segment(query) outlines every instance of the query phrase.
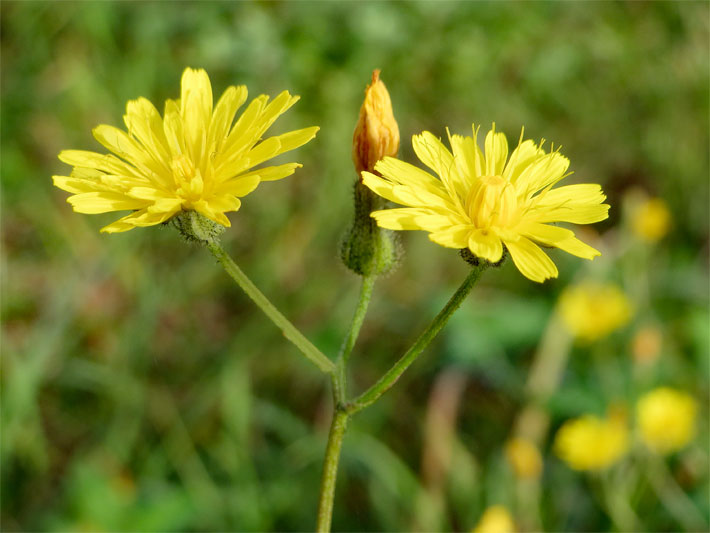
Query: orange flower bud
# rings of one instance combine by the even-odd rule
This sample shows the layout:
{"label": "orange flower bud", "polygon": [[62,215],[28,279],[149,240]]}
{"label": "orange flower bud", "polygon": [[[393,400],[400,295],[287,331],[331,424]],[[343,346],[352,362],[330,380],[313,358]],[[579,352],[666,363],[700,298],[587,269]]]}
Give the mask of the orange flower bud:
{"label": "orange flower bud", "polygon": [[390,270],[396,265],[398,254],[395,237],[390,231],[379,228],[371,213],[382,208],[385,200],[373,192],[362,182],[361,172],[365,171],[374,172],[375,163],[386,156],[396,156],[399,146],[399,128],[394,118],[390,97],[384,83],[379,80],[379,70],[373,70],[372,83],[366,88],[364,101],[361,107],[358,120],[353,137],[352,157],[359,179],[354,184],[354,219],[341,244],[341,257],[344,263],[349,269],[362,276],[381,274]]}
{"label": "orange flower bud", "polygon": [[372,83],[366,88],[364,101],[360,110],[359,117],[354,133],[352,154],[353,160],[358,176],[365,170],[373,173],[375,163],[386,156],[395,157],[398,151],[400,138],[398,125],[394,117],[390,97],[385,85],[379,78],[380,69],[374,69],[372,77]]}

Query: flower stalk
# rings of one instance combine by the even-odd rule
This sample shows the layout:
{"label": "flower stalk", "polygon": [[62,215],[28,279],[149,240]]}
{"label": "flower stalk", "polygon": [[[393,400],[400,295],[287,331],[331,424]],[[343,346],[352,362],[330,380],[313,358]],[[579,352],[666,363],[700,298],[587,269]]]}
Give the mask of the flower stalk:
{"label": "flower stalk", "polygon": [[319,533],[330,531],[331,526],[335,487],[339,462],[343,439],[346,429],[349,417],[348,413],[336,406],[330,428],[323,469],[320,491],[320,498],[318,510],[316,530]]}
{"label": "flower stalk", "polygon": [[291,342],[313,363],[324,373],[333,374],[336,368],[334,363],[329,359],[298,330],[268,299],[253,283],[224,250],[218,240],[212,238],[205,243],[212,254],[224,268],[227,273],[244,291],[267,316],[283,333],[286,338]]}
{"label": "flower stalk", "polygon": [[346,409],[349,414],[354,414],[367,407],[379,399],[386,391],[390,389],[403,373],[416,359],[424,349],[433,339],[449,320],[451,316],[461,305],[463,301],[475,285],[488,264],[483,261],[479,266],[473,267],[464,281],[444,307],[406,353],[371,387],[355,399],[347,404]]}

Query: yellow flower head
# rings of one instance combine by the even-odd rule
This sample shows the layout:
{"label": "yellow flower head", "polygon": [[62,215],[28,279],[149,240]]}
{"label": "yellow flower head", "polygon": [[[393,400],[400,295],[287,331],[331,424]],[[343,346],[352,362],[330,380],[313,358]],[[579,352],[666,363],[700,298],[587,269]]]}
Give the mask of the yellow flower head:
{"label": "yellow flower head", "polygon": [[629,437],[626,422],[620,417],[614,417],[607,419],[602,419],[592,415],[586,415],[579,418],[568,421],[557,432],[554,445],[557,455],[573,469],[578,470],[598,470],[603,469],[613,464],[625,454],[629,446]]}
{"label": "yellow flower head", "polygon": [[640,398],[637,404],[637,416],[641,437],[648,447],[654,451],[661,454],[671,453],[684,447],[693,438],[695,430],[695,420],[697,412],[697,405],[695,401],[689,394],[666,387],[661,387],[651,391]]}
{"label": "yellow flower head", "polygon": [[671,224],[671,215],[666,203],[660,198],[643,199],[640,203],[632,208],[631,219],[631,224],[633,232],[642,240],[649,242],[656,242],[665,236],[669,231]]}
{"label": "yellow flower head", "polygon": [[511,465],[517,477],[524,479],[531,478],[538,478],[542,470],[543,464],[541,455],[538,449],[534,443],[526,439],[520,438],[514,438],[509,440],[505,447],[505,454],[508,461]]}
{"label": "yellow flower head", "polygon": [[358,176],[365,170],[372,172],[377,161],[387,156],[395,156],[399,148],[400,137],[398,125],[394,117],[390,96],[385,85],[379,78],[380,70],[373,70],[372,81],[365,91],[365,98],[360,110],[358,121],[354,132],[353,139],[352,157]]}
{"label": "yellow flower head", "polygon": [[604,337],[612,332],[628,323],[632,315],[632,306],[626,295],[616,285],[591,282],[584,282],[565,289],[560,298],[559,305],[559,312],[564,323],[570,332],[576,337],[586,342],[592,342]]}
{"label": "yellow flower head", "polygon": [[240,209],[240,198],[252,192],[260,182],[280,179],[293,173],[301,164],[291,163],[249,170],[269,159],[305,144],[315,136],[318,126],[301,129],[262,140],[262,136],[278,117],[300,98],[284,91],[269,103],[269,96],[261,95],[252,101],[233,125],[235,113],[247,99],[247,87],[230,85],[214,107],[211,84],[206,71],[187,68],[182,75],[180,100],[166,100],[163,118],[148,99],[142,98],[128,102],[124,121],[128,131],[102,124],[93,130],[94,138],[116,155],[77,150],[64,150],[59,155],[60,160],[75,167],[70,176],[53,176],[55,186],[74,194],[67,199],[76,212],[91,214],[129,210],[134,211],[100,230],[111,233],[162,223],[182,211],[193,210],[228,228],[231,223],[224,213]]}
{"label": "yellow flower head", "polygon": [[552,188],[567,175],[569,160],[556,151],[547,153],[531,140],[521,140],[508,158],[508,145],[505,135],[492,130],[486,135],[484,153],[476,145],[477,129],[474,125],[472,137],[448,135],[453,154],[429,131],[413,137],[413,148],[419,159],[437,174],[438,178],[419,168],[388,156],[374,166],[381,177],[365,171],[362,175],[365,184],[376,193],[394,202],[409,207],[377,211],[372,214],[381,227],[397,230],[425,230],[432,241],[446,247],[470,250],[473,255],[493,263],[502,259],[504,244],[520,272],[531,280],[540,282],[558,275],[557,267],[538,245],[558,248],[579,257],[591,259],[599,255],[598,251],[577,239],[572,231],[549,224],[556,222],[586,224],[607,219],[609,206],[602,203],[606,198],[598,184],[581,184]]}
{"label": "yellow flower head", "polygon": [[472,533],[514,533],[516,530],[514,521],[507,509],[501,505],[494,505],[485,510],[478,523],[472,531]]}

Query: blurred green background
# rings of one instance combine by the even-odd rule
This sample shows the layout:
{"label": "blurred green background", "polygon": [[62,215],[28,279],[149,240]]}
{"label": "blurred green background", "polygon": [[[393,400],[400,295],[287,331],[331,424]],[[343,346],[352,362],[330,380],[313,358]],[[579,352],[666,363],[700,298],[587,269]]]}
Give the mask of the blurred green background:
{"label": "blurred green background", "polygon": [[[205,250],[184,243],[174,229],[157,227],[111,236],[97,232],[117,215],[87,216],[72,213],[64,192],[51,187],[51,175],[70,172],[55,156],[65,148],[101,150],[89,132],[98,123],[120,125],[126,101],[143,95],[157,104],[178,95],[180,74],[186,66],[206,68],[218,95],[230,84],[247,84],[251,97],[288,90],[303,97],[272,129],[277,132],[319,124],[318,138],[285,159],[305,164],[292,178],[264,185],[246,199],[224,237],[225,246],[254,281],[326,354],[334,354],[349,323],[359,281],[338,262],[338,244],[352,214],[350,144],[363,92],[373,68],[381,68],[402,133],[401,158],[415,163],[409,137],[422,131],[469,133],[471,123],[496,124],[514,143],[523,124],[527,137],[560,143],[575,172],[570,181],[602,183],[612,206],[610,219],[584,234],[606,254],[591,264],[552,251],[561,278],[539,285],[524,279],[511,264],[489,272],[443,333],[383,400],[353,420],[344,443],[333,527],[342,530],[469,530],[487,506],[500,502],[509,508],[523,530],[609,530],[616,527],[605,504],[604,483],[596,476],[573,472],[554,455],[546,435],[538,521],[527,521],[501,448],[527,399],[523,384],[561,290],[572,281],[593,277],[619,284],[636,304],[633,320],[594,348],[574,345],[561,385],[545,404],[554,430],[567,418],[621,404],[632,418],[636,397],[658,384],[688,390],[700,404],[697,438],[666,461],[674,481],[707,522],[708,506],[708,121],[709,9],[707,3],[223,2],[1,2],[2,71],[2,530],[179,531],[312,529],[331,402],[328,381],[308,364],[231,282]],[[466,274],[467,266],[454,252],[431,244],[423,232],[402,234],[403,259],[396,272],[380,280],[352,362],[351,390],[360,391],[379,377],[431,319]],[[673,215],[670,233],[656,245],[635,242],[622,208],[631,189],[664,199]],[[685,527],[642,479],[628,497],[645,530],[666,531]],[[663,338],[659,360],[639,374],[631,355],[634,335],[651,322]],[[432,467],[428,458],[445,434],[433,421],[444,418],[448,458]],[[616,386],[604,386],[597,376],[616,372]]]}

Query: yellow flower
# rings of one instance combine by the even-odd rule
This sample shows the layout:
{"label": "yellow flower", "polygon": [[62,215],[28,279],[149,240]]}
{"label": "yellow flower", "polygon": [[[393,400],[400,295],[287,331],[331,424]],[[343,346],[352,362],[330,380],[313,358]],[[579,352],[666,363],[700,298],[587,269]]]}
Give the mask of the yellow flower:
{"label": "yellow flower", "polygon": [[516,530],[514,522],[508,510],[503,505],[495,505],[486,509],[478,523],[472,531],[472,533],[514,533]]}
{"label": "yellow flower", "polygon": [[658,453],[665,454],[674,452],[684,447],[694,436],[697,405],[695,401],[689,394],[666,387],[661,387],[651,391],[640,398],[637,404],[637,417],[642,439],[650,449]]}
{"label": "yellow flower", "polygon": [[379,78],[380,71],[376,69],[373,72],[371,84],[366,88],[364,101],[361,107],[353,138],[352,156],[358,177],[364,169],[372,172],[376,162],[386,156],[395,156],[399,148],[400,137],[398,125],[394,117],[390,97],[385,85]]}
{"label": "yellow flower", "polygon": [[588,343],[602,338],[628,323],[632,315],[632,307],[628,298],[617,286],[610,284],[604,284],[588,281],[566,288],[560,297],[559,310],[562,320],[570,332],[576,337]]}
{"label": "yellow flower", "polygon": [[315,136],[318,127],[301,129],[262,140],[262,136],[278,117],[300,98],[284,91],[269,103],[266,94],[255,98],[233,125],[234,115],[248,97],[246,86],[228,87],[214,107],[211,84],[206,71],[187,68],[182,75],[180,100],[166,100],[163,118],[148,99],[142,98],[128,102],[124,121],[128,131],[102,124],[93,130],[94,137],[106,148],[116,155],[77,150],[64,150],[59,155],[60,160],[75,167],[70,176],[53,176],[55,186],[74,194],[67,199],[76,212],[91,214],[129,210],[134,211],[100,230],[111,233],[162,223],[182,211],[193,210],[228,228],[231,223],[224,213],[240,209],[240,198],[252,192],[260,182],[281,179],[293,173],[301,164],[289,163],[249,171],[269,159],[305,144]]}
{"label": "yellow flower", "polygon": [[511,465],[517,477],[522,478],[536,478],[540,475],[543,465],[541,454],[535,444],[527,439],[519,438],[513,438],[506,443],[505,450],[506,458]]}
{"label": "yellow flower", "polygon": [[666,203],[661,198],[646,199],[632,209],[631,227],[635,234],[641,239],[650,242],[655,242],[661,239],[668,233],[671,223],[671,215]]}
{"label": "yellow flower", "polygon": [[500,261],[505,245],[519,271],[531,280],[540,282],[558,275],[557,267],[538,245],[559,248],[578,257],[590,259],[600,255],[598,251],[577,239],[571,230],[549,224],[556,222],[587,224],[607,218],[609,206],[602,203],[606,198],[598,184],[581,184],[552,188],[567,175],[569,160],[556,151],[547,153],[532,141],[522,139],[508,158],[508,145],[505,135],[491,130],[485,138],[485,156],[476,143],[478,129],[474,125],[472,138],[448,134],[453,154],[429,131],[413,137],[413,148],[419,159],[437,174],[438,178],[419,168],[388,156],[374,166],[381,177],[367,171],[362,174],[364,183],[376,193],[394,202],[409,207],[377,211],[372,214],[381,227],[397,230],[425,230],[433,242],[449,248],[468,249],[473,255],[493,263]]}
{"label": "yellow flower", "polygon": [[627,451],[629,444],[628,430],[625,421],[619,417],[604,419],[591,415],[586,415],[579,418],[568,421],[557,431],[554,445],[557,455],[575,470],[598,470],[603,469],[611,465],[621,458]]}

